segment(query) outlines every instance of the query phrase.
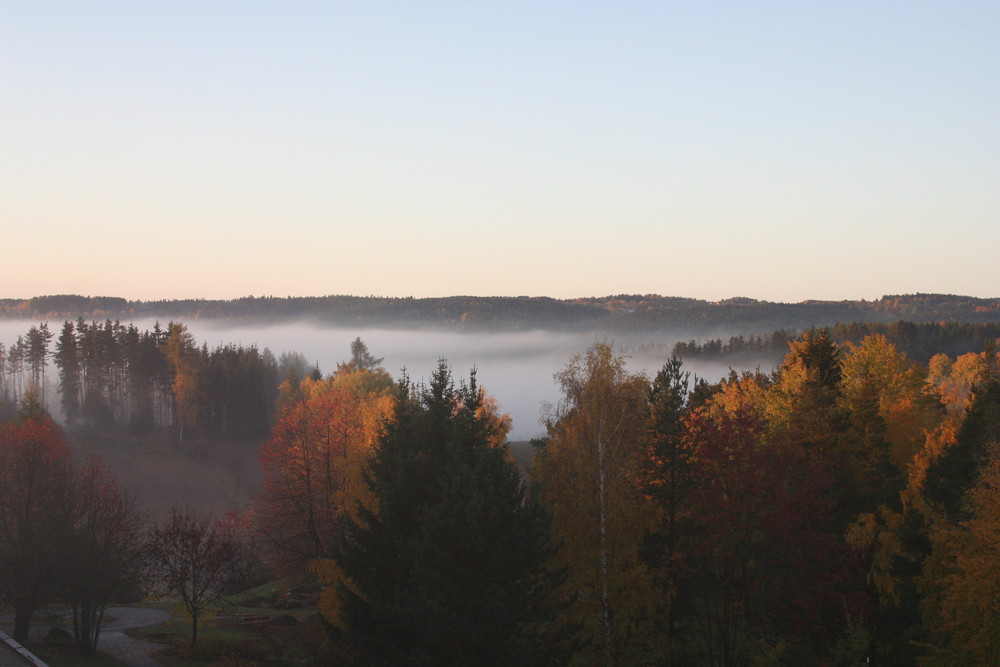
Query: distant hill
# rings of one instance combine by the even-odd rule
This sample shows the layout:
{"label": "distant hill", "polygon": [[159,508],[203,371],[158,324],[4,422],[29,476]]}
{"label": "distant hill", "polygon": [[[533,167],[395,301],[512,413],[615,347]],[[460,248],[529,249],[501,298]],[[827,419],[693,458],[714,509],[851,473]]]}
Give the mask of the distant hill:
{"label": "distant hill", "polygon": [[76,295],[39,296],[28,299],[0,299],[0,318],[37,320],[86,319],[207,319],[269,323],[307,320],[330,326],[445,329],[454,330],[519,330],[534,329],[572,331],[599,330],[622,334],[681,329],[695,336],[721,331],[768,332],[780,329],[800,329],[846,322],[888,323],[897,321],[987,323],[1000,322],[1000,298],[987,299],[943,294],[886,295],[876,301],[805,301],[798,303],[778,303],[739,297],[717,302],[688,298],[653,295],[618,295],[560,300],[546,297],[492,297],[458,296],[434,298],[400,298],[336,295],[316,297],[248,297],[232,300],[191,300],[131,301],[116,297],[87,297]]}

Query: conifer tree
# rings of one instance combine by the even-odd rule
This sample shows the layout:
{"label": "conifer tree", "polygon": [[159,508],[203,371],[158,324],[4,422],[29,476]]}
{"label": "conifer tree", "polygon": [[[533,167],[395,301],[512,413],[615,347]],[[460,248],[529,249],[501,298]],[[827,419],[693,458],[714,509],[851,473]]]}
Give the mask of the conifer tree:
{"label": "conifer tree", "polygon": [[67,425],[71,426],[75,423],[79,416],[81,406],[79,396],[81,380],[80,373],[80,361],[75,330],[72,321],[66,321],[56,344],[55,362],[59,372],[62,407],[65,415]]}
{"label": "conifer tree", "polygon": [[697,484],[692,459],[693,451],[684,437],[684,425],[683,418],[687,411],[689,373],[682,370],[682,362],[675,356],[666,363],[657,374],[649,390],[650,427],[650,451],[645,471],[644,490],[662,509],[658,523],[643,540],[642,559],[656,571],[656,583],[662,592],[658,613],[667,642],[667,663],[672,663],[677,634],[680,578],[679,549],[680,538],[689,530],[690,519],[687,515],[688,496]]}
{"label": "conifer tree", "polygon": [[388,426],[371,463],[370,483],[378,511],[361,510],[351,524],[339,559],[345,573],[341,626],[358,640],[367,660],[393,664],[539,664],[552,656],[541,636],[546,629],[548,594],[554,582],[546,563],[550,554],[548,517],[538,504],[525,496],[525,489],[504,445],[493,447],[497,427],[506,432],[507,422],[488,413],[486,395],[477,387],[474,372],[467,383],[455,388],[448,366],[442,360],[427,387],[414,389],[406,378],[401,379],[395,419]]}

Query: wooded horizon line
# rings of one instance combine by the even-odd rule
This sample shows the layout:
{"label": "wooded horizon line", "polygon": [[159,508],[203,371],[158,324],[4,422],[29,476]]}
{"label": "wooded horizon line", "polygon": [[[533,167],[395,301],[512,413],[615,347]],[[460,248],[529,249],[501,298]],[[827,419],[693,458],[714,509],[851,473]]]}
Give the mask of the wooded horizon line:
{"label": "wooded horizon line", "polygon": [[918,293],[905,295],[886,295],[876,300],[808,300],[796,303],[773,302],[745,297],[734,297],[718,301],[653,294],[571,298],[487,296],[399,297],[332,295],[313,297],[248,296],[235,299],[130,300],[113,296],[50,295],[19,299],[0,299],[0,319],[93,318],[100,319],[173,318],[271,322],[309,321],[328,326],[414,327],[476,330],[481,328],[578,330],[597,329],[620,333],[676,328],[708,332],[726,327],[747,331],[827,326],[843,322],[1000,322],[1000,297],[984,298],[959,295]]}

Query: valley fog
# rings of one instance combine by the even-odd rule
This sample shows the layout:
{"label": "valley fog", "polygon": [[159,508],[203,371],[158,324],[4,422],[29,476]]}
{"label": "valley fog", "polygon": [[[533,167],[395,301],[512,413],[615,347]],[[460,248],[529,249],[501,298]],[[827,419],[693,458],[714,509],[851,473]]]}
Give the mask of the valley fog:
{"label": "valley fog", "polygon": [[[442,357],[448,362],[456,381],[467,378],[471,368],[477,369],[477,382],[498,400],[503,411],[513,418],[510,440],[526,440],[545,435],[541,421],[546,405],[556,406],[562,394],[553,376],[565,367],[572,355],[584,351],[597,340],[612,340],[617,350],[629,356],[627,365],[631,371],[644,371],[652,378],[668,359],[675,339],[669,336],[624,340],[610,339],[599,333],[570,333],[546,331],[506,332],[490,334],[416,330],[356,329],[322,327],[308,324],[294,324],[271,326],[234,326],[229,322],[192,321],[186,324],[199,343],[207,342],[210,348],[219,344],[232,343],[269,348],[276,356],[283,352],[300,352],[327,375],[336,368],[336,364],[350,359],[350,343],[360,336],[374,357],[384,357],[382,365],[396,379],[404,368],[414,383],[427,382]],[[685,367],[691,374],[715,382],[729,372],[729,366],[685,362]],[[645,343],[665,343],[662,355],[645,351],[633,354],[631,350]]]}
{"label": "valley fog", "polygon": [[[185,324],[199,345],[207,344],[210,349],[227,344],[267,348],[278,358],[283,352],[300,353],[326,375],[335,370],[337,363],[351,359],[350,343],[360,336],[374,357],[384,357],[382,365],[396,379],[404,369],[414,383],[428,381],[441,358],[448,362],[456,382],[467,377],[471,368],[477,369],[477,382],[497,399],[502,410],[513,418],[510,440],[527,440],[545,434],[540,421],[546,405],[556,406],[562,395],[552,375],[564,368],[572,355],[584,351],[596,340],[612,340],[616,350],[630,356],[627,361],[630,371],[645,371],[651,378],[668,359],[673,343],[687,337],[651,334],[631,339],[609,339],[600,333],[573,333],[542,331],[487,333],[326,327],[305,323],[270,325],[235,324],[229,321],[187,320]],[[39,321],[0,321],[0,342],[9,347]],[[724,376],[730,368],[724,365],[685,362],[685,369],[712,382]],[[49,350],[54,352],[62,321],[49,321],[49,328],[53,335]],[[156,322],[152,320],[134,320],[140,330],[151,330]],[[59,382],[53,362],[49,362],[49,382]],[[647,344],[656,344],[652,352]],[[51,406],[55,415],[58,406]]]}

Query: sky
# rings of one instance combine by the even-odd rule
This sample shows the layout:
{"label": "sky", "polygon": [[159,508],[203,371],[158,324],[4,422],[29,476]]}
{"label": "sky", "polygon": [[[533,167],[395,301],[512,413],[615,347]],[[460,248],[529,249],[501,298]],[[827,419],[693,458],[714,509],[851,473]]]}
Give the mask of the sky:
{"label": "sky", "polygon": [[939,292],[996,298],[1000,291],[1000,3],[955,1],[534,2],[338,2],[2,0],[0,9],[0,297],[21,298],[46,294],[114,295],[139,300],[343,294],[392,296],[523,295],[565,298],[626,293],[654,293],[716,300],[736,296],[791,302],[809,299],[875,299],[885,294]]}

